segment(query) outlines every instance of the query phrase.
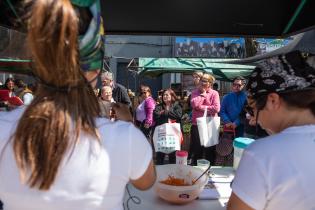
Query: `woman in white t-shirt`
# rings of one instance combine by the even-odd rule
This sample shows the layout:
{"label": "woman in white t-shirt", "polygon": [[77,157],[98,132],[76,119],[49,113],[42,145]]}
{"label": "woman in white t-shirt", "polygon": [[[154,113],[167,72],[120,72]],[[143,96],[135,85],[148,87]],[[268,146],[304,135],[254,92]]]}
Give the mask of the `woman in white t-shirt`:
{"label": "woman in white t-shirt", "polygon": [[249,96],[248,103],[251,108],[251,114],[261,126],[273,135],[266,137],[255,142],[246,149],[243,155],[232,186],[233,191],[227,207],[228,210],[249,210],[254,209],[263,210],[315,210],[315,162],[315,67],[308,64],[308,60],[298,50],[290,53],[261,61],[251,75],[248,82],[247,88]]}
{"label": "woman in white t-shirt", "polygon": [[[88,81],[83,75],[78,58],[78,29],[79,23],[77,15],[69,0],[58,1],[52,0],[35,0],[32,5],[30,13],[27,44],[32,55],[33,65],[33,72],[39,83],[34,99],[29,106],[20,108],[7,113],[0,113],[0,198],[4,205],[4,209],[15,210],[21,209],[26,210],[94,210],[98,209],[115,210],[123,210],[122,203],[126,185],[129,182],[139,189],[144,190],[152,186],[155,180],[155,172],[152,160],[152,150],[144,135],[131,123],[118,120],[114,122],[104,118],[97,118],[99,111],[98,102],[91,85],[94,80]],[[128,107],[117,104],[114,108],[117,118],[132,121]],[[91,6],[92,12],[100,6],[98,1]],[[93,62],[93,69],[101,62]],[[95,26],[94,22],[91,27]]]}

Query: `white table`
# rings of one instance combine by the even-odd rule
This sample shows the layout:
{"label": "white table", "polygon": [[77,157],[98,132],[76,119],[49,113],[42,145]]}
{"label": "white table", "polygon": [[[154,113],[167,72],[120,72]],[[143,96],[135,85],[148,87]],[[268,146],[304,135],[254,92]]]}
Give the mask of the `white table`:
{"label": "white table", "polygon": [[[157,196],[152,188],[147,191],[140,191],[136,189],[130,184],[128,186],[130,192],[132,196],[136,196],[140,198],[142,203],[136,204],[131,201],[129,202],[129,206],[130,210],[221,210],[226,209],[226,205],[228,198],[213,200],[195,200],[187,204],[181,205],[176,205],[168,203]],[[233,176],[234,173],[233,168],[227,167],[212,167],[210,172],[217,175],[228,176]],[[126,201],[129,197],[125,194],[125,204],[126,206]]]}

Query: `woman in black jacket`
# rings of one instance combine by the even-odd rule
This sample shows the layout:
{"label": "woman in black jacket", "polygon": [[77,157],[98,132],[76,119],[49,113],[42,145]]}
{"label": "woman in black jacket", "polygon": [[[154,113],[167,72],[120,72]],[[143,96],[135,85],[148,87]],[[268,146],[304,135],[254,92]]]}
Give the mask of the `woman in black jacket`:
{"label": "woman in black jacket", "polygon": [[[181,122],[182,112],[182,108],[178,102],[175,100],[177,100],[177,96],[176,95],[172,89],[167,89],[163,91],[162,96],[162,103],[158,104],[155,108],[154,112],[153,113],[154,121],[156,122],[155,126],[158,126],[163,124],[169,122],[169,120],[173,122],[179,123]],[[164,160],[165,154],[161,152],[157,152],[156,155],[156,164],[160,164],[160,165],[164,164]],[[168,155],[169,157],[169,163],[175,163],[176,159],[175,156],[175,152],[173,152]]]}

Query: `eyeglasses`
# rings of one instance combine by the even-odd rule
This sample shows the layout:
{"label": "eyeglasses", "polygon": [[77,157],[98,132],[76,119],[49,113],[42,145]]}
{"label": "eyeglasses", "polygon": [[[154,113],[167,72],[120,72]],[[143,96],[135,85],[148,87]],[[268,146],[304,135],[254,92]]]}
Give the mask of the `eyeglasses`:
{"label": "eyeglasses", "polygon": [[233,83],[233,86],[241,87],[243,85],[241,84]]}
{"label": "eyeglasses", "polygon": [[[261,110],[263,110],[266,105],[267,101],[267,96],[269,95],[262,95],[256,99],[255,102],[255,107],[257,111],[256,115]],[[245,111],[252,116],[255,116],[254,108],[247,104],[244,108]]]}

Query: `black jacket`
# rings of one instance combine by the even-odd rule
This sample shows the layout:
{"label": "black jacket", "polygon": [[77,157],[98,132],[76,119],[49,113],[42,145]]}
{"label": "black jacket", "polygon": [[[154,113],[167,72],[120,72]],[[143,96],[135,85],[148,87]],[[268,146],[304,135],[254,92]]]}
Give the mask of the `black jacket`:
{"label": "black jacket", "polygon": [[118,102],[123,103],[128,105],[131,106],[131,101],[128,94],[127,89],[123,86],[117,83],[115,83],[112,92],[113,100],[114,98],[115,102]]}
{"label": "black jacket", "polygon": [[153,117],[155,122],[155,126],[157,126],[168,122],[169,119],[174,120],[176,120],[177,124],[181,122],[182,112],[182,108],[179,104],[178,102],[173,103],[168,111],[165,110],[164,104],[158,104],[155,108],[154,112],[153,113]]}

